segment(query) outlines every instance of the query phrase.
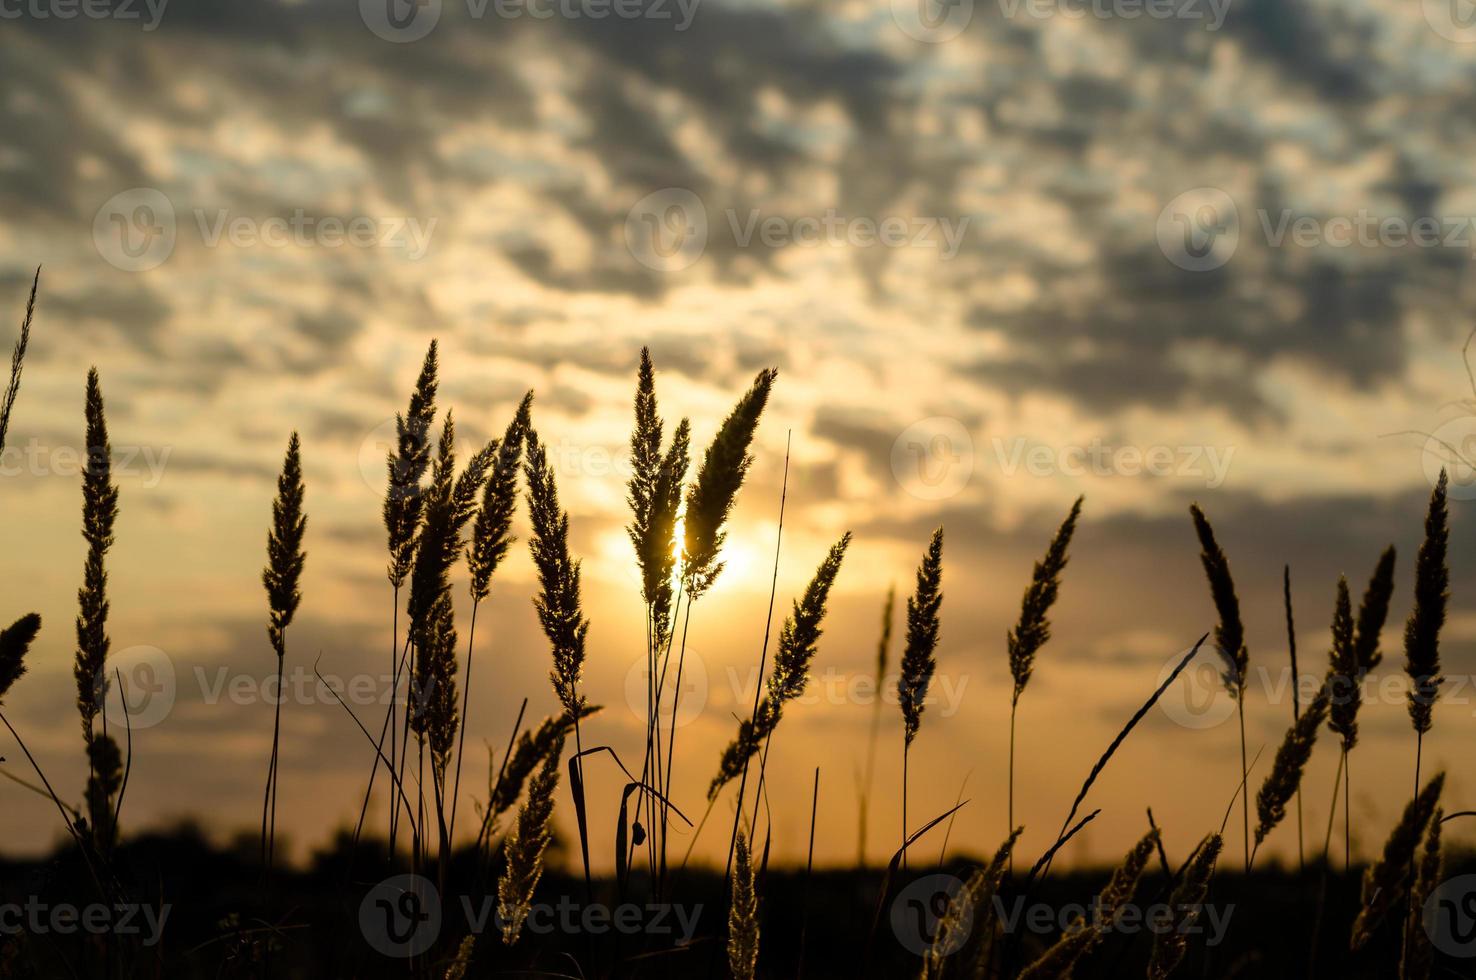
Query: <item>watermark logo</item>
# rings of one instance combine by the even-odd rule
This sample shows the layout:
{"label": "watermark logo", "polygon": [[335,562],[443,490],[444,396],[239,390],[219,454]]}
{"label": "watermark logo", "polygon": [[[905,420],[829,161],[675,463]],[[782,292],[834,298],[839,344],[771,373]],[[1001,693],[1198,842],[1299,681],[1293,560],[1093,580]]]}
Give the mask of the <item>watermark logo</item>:
{"label": "watermark logo", "polygon": [[913,423],[903,430],[893,443],[890,459],[894,478],[905,491],[916,498],[935,501],[949,498],[964,490],[972,475],[975,461],[974,444],[971,435],[958,419],[950,417],[930,417]]}
{"label": "watermark logo", "polygon": [[[709,696],[709,676],[704,659],[698,651],[689,647],[683,656],[680,650],[672,649],[664,656],[658,656],[654,675],[657,686],[662,687],[659,708],[659,722],[664,729],[683,728],[701,717]],[[650,681],[652,674],[644,657],[633,663],[625,678],[624,691],[627,704],[635,718],[645,719],[652,696]]]}
{"label": "watermark logo", "polygon": [[974,0],[891,0],[891,9],[893,20],[901,31],[915,40],[927,43],[943,43],[957,37],[965,30],[972,19],[974,10]]}
{"label": "watermark logo", "polygon": [[[1208,729],[1222,724],[1236,712],[1236,700],[1225,687],[1221,667],[1212,648],[1206,646],[1182,672],[1175,683],[1169,687],[1158,701],[1159,708],[1178,725],[1190,729]],[[1157,682],[1161,687],[1184,657],[1181,652],[1168,659],[1159,673]]]}
{"label": "watermark logo", "polygon": [[362,934],[371,947],[386,957],[405,958],[419,956],[430,948],[439,936],[441,924],[441,902],[436,887],[421,875],[405,874],[389,878],[375,885],[365,896],[360,905],[359,920]]}
{"label": "watermark logo", "polygon": [[39,21],[57,20],[66,21],[82,18],[95,21],[110,20],[123,22],[142,21],[141,29],[146,33],[157,29],[163,17],[168,0],[0,0],[0,20],[16,20],[27,18]]}
{"label": "watermark logo", "polygon": [[1423,13],[1426,21],[1435,32],[1444,38],[1455,43],[1468,44],[1476,43],[1476,3],[1471,0],[1422,0]]}
{"label": "watermark logo", "polygon": [[1218,31],[1223,25],[1233,0],[999,0],[1000,9],[1006,18],[1013,20],[1024,14],[1032,19],[1041,20],[1056,17],[1072,20],[1081,20],[1089,17],[1101,20],[1136,20],[1144,18],[1160,20],[1202,21],[1207,31]]}
{"label": "watermark logo", "polygon": [[133,188],[114,195],[95,214],[93,225],[93,241],[98,252],[108,263],[123,271],[142,272],[158,267],[172,255],[176,244],[177,226],[174,204],[161,192],[152,188]]}
{"label": "watermark logo", "polygon": [[95,936],[107,935],[137,937],[142,947],[154,947],[160,942],[172,908],[168,903],[157,906],[133,903],[96,903],[80,906],[69,903],[49,904],[32,894],[23,902],[0,903],[0,936],[25,934],[36,936],[85,934]]}
{"label": "watermark logo", "polygon": [[1446,469],[1449,481],[1448,496],[1459,501],[1476,499],[1476,443],[1476,416],[1463,416],[1445,422],[1427,437],[1421,456],[1424,474],[1432,487],[1436,485],[1442,469]]}
{"label": "watermark logo", "polygon": [[1201,272],[1217,269],[1229,262],[1238,248],[1240,236],[1239,210],[1228,194],[1217,188],[1203,187],[1187,191],[1171,200],[1161,212],[1156,224],[1156,233],[1160,250],[1173,264],[1186,271]]}
{"label": "watermark logo", "polygon": [[1423,925],[1435,948],[1449,956],[1460,958],[1476,957],[1476,875],[1468,874],[1447,879],[1428,898],[1423,910]]}
{"label": "watermark logo", "polygon": [[901,890],[891,904],[889,919],[894,934],[902,946],[916,955],[923,955],[933,948],[942,922],[957,895],[960,902],[959,918],[963,926],[950,932],[943,946],[937,951],[943,955],[950,955],[964,945],[972,928],[974,912],[973,903],[960,880],[954,876],[940,873],[919,878]]}
{"label": "watermark logo", "polygon": [[627,249],[638,262],[655,271],[667,273],[681,271],[693,265],[700,259],[706,248],[709,230],[707,211],[700,198],[693,191],[683,188],[666,188],[645,196],[629,210],[624,225],[624,236]]}
{"label": "watermark logo", "polygon": [[112,724],[122,728],[126,711],[126,725],[136,731],[154,727],[166,719],[172,710],[177,698],[177,679],[175,666],[171,657],[160,648],[137,644],[109,655],[105,676],[100,675],[96,683],[104,697],[108,716]]}
{"label": "watermark logo", "polygon": [[382,39],[394,43],[410,43],[426,37],[437,25],[441,16],[443,0],[359,0],[359,11],[362,20],[369,30]]}

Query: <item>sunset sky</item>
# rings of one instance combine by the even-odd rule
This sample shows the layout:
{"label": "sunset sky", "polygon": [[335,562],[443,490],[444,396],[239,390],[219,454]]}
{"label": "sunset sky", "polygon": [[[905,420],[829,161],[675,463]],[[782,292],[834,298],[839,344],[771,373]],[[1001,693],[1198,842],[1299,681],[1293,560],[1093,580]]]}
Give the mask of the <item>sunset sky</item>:
{"label": "sunset sky", "polygon": [[[1124,16],[1132,2],[643,0],[512,3],[180,0],[96,7],[111,16],[42,17],[56,2],[0,3],[0,346],[12,343],[36,265],[43,266],[32,348],[1,471],[0,620],[39,611],[45,628],[4,708],[64,797],[79,801],[86,773],[72,677],[85,371],[100,368],[121,492],[109,625],[118,665],[173,675],[173,706],[135,728],[124,833],[194,817],[220,840],[255,827],[271,742],[271,708],[257,693],[274,666],[260,576],[276,472],[290,431],[301,432],[307,482],[308,562],[287,661],[306,693],[284,705],[279,820],[299,861],[356,817],[372,752],[341,708],[313,693],[311,666],[340,679],[384,674],[392,639],[381,505],[386,447],[429,340],[441,343],[442,405],[453,407],[464,450],[500,433],[525,389],[555,462],[592,621],[584,690],[603,710],[583,732],[639,767],[644,705],[642,615],[624,494],[638,349],[651,347],[663,415],[690,418],[700,448],[760,367],[780,369],[728,539],[726,571],[692,614],[675,802],[695,817],[737,713],[748,710],[764,626],[787,444],[791,453],[775,625],[836,538],[853,530],[806,700],[785,714],[768,765],[775,861],[804,859],[814,767],[821,767],[817,861],[855,859],[857,782],[874,708],[867,692],[887,585],[905,595],[932,528],[946,528],[939,676],[913,753],[910,813],[917,824],[965,797],[949,849],[983,853],[1004,838],[1010,680],[1004,644],[1033,564],[1077,495],[1087,498],[1048,643],[1020,707],[1017,813],[1031,855],[1048,846],[1088,768],[1176,657],[1215,624],[1187,505],[1201,502],[1227,550],[1244,605],[1253,675],[1246,720],[1257,785],[1290,719],[1280,577],[1290,562],[1303,671],[1321,677],[1338,574],[1360,594],[1384,545],[1400,549],[1384,659],[1351,765],[1357,847],[1372,854],[1408,793],[1415,751],[1403,700],[1401,634],[1439,443],[1476,446],[1476,396],[1460,355],[1476,309],[1475,36],[1440,0],[1173,0],[1174,16]],[[1064,854],[1073,863],[1108,861],[1142,833],[1150,805],[1176,856],[1220,823],[1239,778],[1239,736],[1197,669],[1132,736],[1087,800],[1103,814]],[[501,749],[523,696],[533,721],[555,710],[521,512],[518,543],[479,613],[464,795],[486,796],[484,739]],[[1469,747],[1476,734],[1476,473],[1457,468],[1451,508],[1452,611],[1442,647],[1449,684],[1424,751],[1426,772],[1449,765],[1447,810],[1476,808]],[[883,705],[869,855],[884,861],[900,838],[901,719],[892,696]],[[0,783],[9,850],[39,853],[62,837],[53,806],[12,783]],[[609,856],[622,776],[592,762],[595,855]],[[1307,777],[1306,827],[1323,826],[1336,756],[1325,732]],[[720,862],[727,834],[709,827],[696,853]],[[1283,826],[1267,848],[1295,859],[1296,830]],[[31,778],[7,734],[5,769]]]}

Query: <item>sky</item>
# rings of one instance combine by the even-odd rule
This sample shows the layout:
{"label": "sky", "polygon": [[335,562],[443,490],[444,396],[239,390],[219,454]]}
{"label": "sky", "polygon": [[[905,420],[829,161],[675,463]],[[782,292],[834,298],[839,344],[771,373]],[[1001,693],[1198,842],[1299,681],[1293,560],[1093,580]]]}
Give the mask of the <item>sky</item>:
{"label": "sky", "polygon": [[[887,587],[905,597],[933,527],[946,528],[939,668],[911,762],[911,825],[966,799],[948,838],[952,851],[991,852],[1005,836],[1010,693],[1005,641],[1033,565],[1078,494],[1086,498],[1048,642],[1018,709],[1016,811],[1028,852],[1047,848],[1091,764],[1173,664],[1215,621],[1187,506],[1201,502],[1227,551],[1244,606],[1253,676],[1244,717],[1257,786],[1291,717],[1281,575],[1289,563],[1303,683],[1321,677],[1338,575],[1359,595],[1383,547],[1399,548],[1395,596],[1351,767],[1354,848],[1376,852],[1412,781],[1414,745],[1404,705],[1401,640],[1425,506],[1441,462],[1455,462],[1446,694],[1424,748],[1425,772],[1449,766],[1448,809],[1476,808],[1462,748],[1476,732],[1475,474],[1446,451],[1476,444],[1476,389],[1463,363],[1476,256],[1476,30],[1460,0],[867,0],[533,0],[97,2],[0,0],[0,343],[11,344],[36,267],[42,267],[32,346],[0,473],[2,618],[39,611],[45,626],[5,710],[62,796],[79,801],[86,775],[70,666],[84,546],[78,527],[84,376],[96,364],[106,399],[122,508],[109,564],[114,664],[149,697],[137,702],[124,832],[195,818],[221,841],[254,827],[272,739],[265,595],[259,583],[275,476],[290,432],[302,434],[309,521],[302,607],[289,633],[278,821],[299,861],[356,818],[373,750],[312,673],[370,685],[352,710],[372,728],[393,638],[381,505],[387,440],[433,337],[463,452],[500,432],[527,389],[569,513],[591,625],[584,688],[602,709],[583,734],[639,766],[644,706],[642,616],[624,498],[638,350],[651,347],[663,416],[690,419],[700,449],[760,368],[780,370],[729,532],[724,575],[692,612],[674,778],[677,804],[696,818],[720,751],[753,698],[789,456],[774,626],[843,532],[856,535],[837,582],[807,696],[785,714],[767,765],[774,861],[803,860],[818,766],[817,862],[856,859],[858,786],[875,717],[879,726],[867,854],[884,861],[899,843],[902,725],[894,697],[869,690]],[[1241,775],[1238,727],[1208,663],[1197,663],[1138,727],[1088,797],[1103,813],[1062,855],[1070,864],[1108,862],[1142,834],[1148,805],[1180,856],[1220,823]],[[524,697],[529,721],[555,710],[521,512],[517,544],[478,614],[463,807],[486,792],[486,743],[500,753]],[[5,782],[7,849],[36,854],[62,837],[50,802]],[[590,763],[594,854],[609,855],[622,778],[608,763]],[[1305,826],[1323,827],[1337,754],[1325,732],[1306,775]],[[1294,826],[1267,842],[1273,859],[1296,860]],[[694,859],[721,860],[725,835],[707,828]],[[5,771],[31,779],[16,746],[0,739]]]}

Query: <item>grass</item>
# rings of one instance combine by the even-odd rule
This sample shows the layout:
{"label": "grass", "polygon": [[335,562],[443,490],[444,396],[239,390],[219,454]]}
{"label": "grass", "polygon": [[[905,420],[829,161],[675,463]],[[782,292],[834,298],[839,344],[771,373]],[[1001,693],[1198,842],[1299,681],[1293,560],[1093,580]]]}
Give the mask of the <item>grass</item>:
{"label": "grass", "polygon": [[[1248,658],[1242,608],[1226,555],[1201,507],[1190,508],[1216,615],[1215,652],[1239,715],[1244,866],[1222,874],[1223,828],[1193,828],[1201,842],[1175,866],[1151,810],[1148,830],[1109,875],[1052,873],[1052,860],[1102,812],[1082,812],[1098,778],[1210,637],[1187,649],[1100,753],[1081,747],[1091,765],[1055,837],[1021,877],[1012,872],[1026,828],[1014,825],[1015,714],[1046,643],[1084,501],[1078,498],[1033,569],[1007,642],[1011,683],[1009,776],[997,792],[1008,805],[1009,834],[990,859],[943,861],[953,821],[972,819],[968,800],[919,821],[908,811],[915,742],[930,782],[958,781],[931,763],[931,739],[971,736],[923,719],[943,640],[943,527],[931,534],[915,571],[896,683],[903,733],[900,845],[882,870],[866,870],[866,819],[880,719],[873,715],[857,785],[858,849],[855,869],[813,868],[822,765],[815,766],[804,877],[768,865],[776,834],[790,833],[768,817],[768,756],[780,722],[829,648],[824,633],[832,595],[854,538],[840,535],[771,637],[789,472],[781,490],[769,619],[753,633],[761,683],[719,759],[707,795],[709,816],[733,783],[730,865],[722,874],[670,864],[668,844],[691,823],[676,792],[677,714],[695,604],[721,585],[724,546],[778,373],[762,370],[738,397],[693,471],[689,420],[667,430],[657,399],[657,366],[646,349],[636,365],[628,530],[645,630],[632,644],[646,667],[645,717],[630,745],[599,744],[603,721],[586,688],[587,619],[579,555],[547,440],[535,424],[531,391],[518,402],[499,437],[460,456],[453,413],[438,407],[441,361],[433,342],[422,361],[388,456],[383,514],[388,560],[391,701],[381,718],[362,720],[344,705],[368,752],[359,821],[305,872],[277,859],[276,815],[283,743],[281,703],[274,704],[259,838],[225,856],[204,844],[119,833],[132,751],[129,715],[109,719],[109,558],[119,501],[99,372],[86,376],[83,532],[87,548],[77,600],[75,674],[88,774],[80,805],[66,804],[10,720],[0,715],[38,781],[0,769],[15,786],[51,800],[69,838],[45,874],[76,901],[135,902],[165,894],[199,903],[167,945],[146,948],[123,935],[75,942],[0,937],[0,975],[104,975],[693,976],[906,975],[1002,978],[1089,975],[1187,976],[1227,969],[1224,952],[1204,949],[1189,932],[1211,894],[1267,914],[1305,915],[1316,891],[1312,936],[1270,938],[1240,923],[1230,940],[1240,952],[1275,951],[1280,963],[1358,971],[1350,946],[1381,970],[1416,977],[1436,974],[1442,957],[1419,926],[1419,909],[1460,857],[1441,833],[1444,773],[1421,785],[1422,745],[1441,686],[1439,640],[1449,601],[1448,524],[1443,476],[1429,503],[1405,642],[1417,789],[1356,896],[1327,860],[1334,824],[1330,814],[1320,865],[1290,873],[1253,870],[1254,851],[1283,829],[1324,725],[1335,735],[1345,814],[1345,864],[1351,864],[1348,760],[1358,738],[1361,682],[1380,661],[1379,639],[1394,588],[1394,549],[1381,556],[1355,617],[1346,579],[1337,583],[1327,675],[1314,698],[1293,703],[1292,722],[1256,795],[1253,846],[1245,722]],[[557,714],[525,726],[526,698],[501,749],[488,747],[486,790],[472,789],[478,820],[457,825],[466,760],[466,733],[479,612],[511,547],[519,504],[526,505],[536,598]],[[366,958],[359,907],[365,883],[406,871],[433,880],[444,901],[490,899],[497,913],[481,932],[449,927],[403,963]],[[287,632],[306,597],[300,587],[309,541],[302,443],[294,432],[283,457],[266,541],[267,640],[280,682],[288,655]],[[673,902],[714,910],[692,941],[535,933],[534,912],[557,896],[582,906]],[[1001,911],[1010,902],[1075,897],[1110,915],[1147,899],[1167,900],[1178,929],[1137,943],[1087,915],[1045,935],[1023,935]],[[915,881],[946,867],[960,886],[935,912],[927,944],[910,950],[888,941],[880,923]],[[0,631],[0,708],[21,691],[41,618],[28,613]],[[0,409],[0,441],[10,427],[36,304],[37,274]],[[614,878],[597,878],[589,828],[617,823]],[[575,845],[558,839],[555,814],[567,804],[578,829],[578,878],[559,872]],[[875,664],[877,682],[887,677],[894,599],[887,594]],[[908,868],[909,856],[928,835],[945,838],[936,866]],[[459,638],[453,593],[464,578],[472,612],[465,644]],[[1283,573],[1283,607],[1293,674],[1298,669],[1288,567]],[[603,810],[590,779],[619,780],[619,809]],[[0,866],[0,884],[34,880],[37,869]],[[387,785],[388,811],[371,813],[376,780]],[[185,880],[190,863],[201,869],[214,893]]]}

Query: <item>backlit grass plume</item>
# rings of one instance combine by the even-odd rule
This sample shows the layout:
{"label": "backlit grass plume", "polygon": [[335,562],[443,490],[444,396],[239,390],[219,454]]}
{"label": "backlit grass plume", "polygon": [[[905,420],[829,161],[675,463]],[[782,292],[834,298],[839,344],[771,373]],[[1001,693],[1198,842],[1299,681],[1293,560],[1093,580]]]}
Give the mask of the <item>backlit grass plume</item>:
{"label": "backlit grass plume", "polygon": [[569,517],[560,507],[555,475],[536,431],[530,427],[527,436],[526,477],[532,532],[530,547],[540,586],[534,604],[543,630],[551,645],[553,664],[551,678],[555,692],[566,713],[577,717],[584,702],[579,686],[584,660],[588,625],[581,608],[580,563],[569,554]]}
{"label": "backlit grass plume", "polygon": [[396,414],[396,446],[387,456],[388,485],[383,506],[383,517],[387,532],[390,558],[388,577],[395,590],[399,589],[410,569],[422,507],[422,482],[430,466],[431,454],[430,429],[435,417],[435,399],[437,391],[437,343],[433,340],[429,346],[405,415]]}
{"label": "backlit grass plume", "polygon": [[1132,901],[1139,881],[1157,845],[1159,831],[1154,829],[1144,836],[1127,855],[1122,865],[1115,869],[1109,881],[1092,904],[1093,921],[1088,922],[1085,917],[1078,917],[1070,924],[1057,942],[1019,975],[1019,980],[1063,980],[1070,977],[1081,960],[1102,942],[1121,908]]}
{"label": "backlit grass plume", "polygon": [[949,957],[958,952],[973,934],[979,934],[979,956],[986,959],[981,965],[980,976],[987,972],[987,959],[997,923],[995,900],[1008,867],[1013,848],[1024,828],[1015,828],[987,865],[976,869],[952,895],[934,933],[932,942],[924,954],[921,980],[937,980],[942,977]]}
{"label": "backlit grass plume", "polygon": [[[1222,662],[1222,678],[1227,690],[1236,700],[1239,719],[1243,783],[1248,780],[1248,771],[1244,715],[1244,698],[1248,672],[1248,651],[1245,643],[1239,601],[1227,558],[1218,543],[1208,519],[1197,504],[1191,504],[1190,511],[1201,548],[1201,559],[1218,615],[1218,621],[1214,631],[1216,647]],[[1250,844],[1249,795],[1247,791],[1242,797],[1245,867],[1248,872],[1250,865]]]}
{"label": "backlit grass plume", "polygon": [[560,735],[531,783],[528,796],[505,842],[505,867],[498,886],[498,919],[506,946],[516,942],[532,905],[533,896],[544,869],[544,854],[552,838],[553,795],[558,782],[564,738]]}
{"label": "backlit grass plume", "polygon": [[1333,688],[1328,727],[1340,736],[1344,752],[1356,746],[1358,732],[1357,717],[1362,700],[1361,688],[1366,675],[1381,662],[1380,635],[1385,621],[1392,592],[1396,552],[1391,546],[1382,555],[1362,599],[1355,626],[1352,617],[1346,580],[1340,579],[1338,598],[1333,627],[1333,640],[1329,683]]}
{"label": "backlit grass plume", "polygon": [[1425,526],[1425,536],[1416,558],[1416,578],[1414,606],[1406,625],[1404,639],[1406,661],[1405,670],[1412,682],[1408,697],[1408,710],[1415,730],[1420,739],[1431,728],[1433,706],[1443,679],[1440,675],[1439,634],[1446,617],[1449,574],[1446,562],[1448,541],[1447,476],[1443,468],[1430,500]]}
{"label": "backlit grass plume", "polygon": [[907,764],[911,745],[918,732],[929,686],[936,667],[935,654],[940,632],[939,613],[943,596],[941,590],[941,560],[943,541],[943,530],[940,526],[932,535],[928,549],[917,570],[915,591],[907,602],[907,636],[901,663],[898,685],[899,702],[904,722],[904,755],[902,795],[902,831],[904,862],[907,836],[907,802],[908,780]]}
{"label": "backlit grass plume", "polygon": [[760,939],[759,901],[756,884],[756,873],[747,836],[741,829],[736,837],[736,864],[734,869],[728,921],[727,955],[732,980],[753,980],[756,973]]}
{"label": "backlit grass plume", "polygon": [[1416,852],[1435,811],[1443,788],[1444,773],[1437,773],[1416,797],[1407,804],[1400,820],[1385,843],[1381,858],[1363,873],[1361,907],[1353,926],[1350,941],[1350,949],[1356,952],[1364,947],[1387,916],[1407,893]]}
{"label": "backlit grass plume", "polygon": [[24,359],[28,348],[31,326],[33,321],[40,271],[39,266],[34,278],[18,338],[12,352],[8,382],[3,395],[0,399],[0,454],[4,451],[12,410],[19,391]]}
{"label": "backlit grass plume", "polygon": [[717,560],[726,536],[725,526],[753,459],[749,451],[755,431],[777,376],[777,370],[766,369],[759,372],[752,385],[726,418],[705,454],[694,481],[687,493],[684,520],[683,577],[690,600],[699,597],[710,587],[722,570],[723,564]]}
{"label": "backlit grass plume", "polygon": [[303,511],[304,495],[299,436],[294,431],[290,437],[277,487],[277,496],[272,505],[273,522],[268,537],[268,561],[261,578],[268,597],[269,616],[268,634],[277,658],[277,696],[274,714],[273,737],[267,784],[264,793],[262,840],[263,865],[269,869],[273,858],[280,740],[280,723],[285,653],[285,631],[292,620],[300,602],[299,582],[305,563],[305,554],[302,547],[307,519]]}
{"label": "backlit grass plume", "polygon": [[1084,497],[1078,497],[1050,543],[1044,557],[1034,565],[1031,582],[1024,592],[1018,624],[1008,633],[1007,642],[1010,668],[1014,684],[1011,701],[1008,782],[1008,825],[1013,827],[1013,789],[1016,709],[1032,673],[1036,654],[1050,638],[1049,612],[1058,595],[1061,575],[1068,561],[1068,549],[1079,518]]}
{"label": "backlit grass plume", "polygon": [[1175,917],[1171,929],[1156,932],[1147,973],[1148,980],[1164,980],[1175,972],[1187,953],[1189,938],[1200,915],[1223,843],[1220,834],[1210,834],[1201,843],[1191,857],[1169,899],[1168,906]]}
{"label": "backlit grass plume", "polygon": [[[561,749],[567,735],[573,731],[575,721],[565,713],[545,719],[535,731],[523,732],[492,790],[490,811],[494,817],[508,810],[516,803],[529,776],[556,751]],[[587,706],[583,712],[584,718],[601,709]]]}
{"label": "backlit grass plume", "polygon": [[1444,876],[1441,843],[1443,812],[1438,806],[1432,814],[1426,833],[1424,847],[1408,905],[1401,963],[1401,980],[1428,980],[1433,966],[1434,952],[1430,934],[1423,926],[1423,914],[1430,897],[1440,885]]}
{"label": "backlit grass plume", "polygon": [[41,626],[41,619],[38,614],[32,613],[22,617],[10,626],[0,631],[0,699],[4,698],[9,689],[26,671],[24,659]]}
{"label": "backlit grass plume", "polygon": [[654,369],[648,349],[643,347],[634,406],[635,424],[631,439],[632,475],[628,483],[628,498],[633,518],[627,529],[641,573],[643,599],[651,617],[651,646],[659,651],[670,633],[675,562],[674,536],[683,483],[690,464],[690,424],[685,418],[680,422],[668,447],[663,451],[664,424],[658,413],[654,384]]}
{"label": "backlit grass plume", "polygon": [[1305,768],[1315,744],[1318,730],[1328,715],[1331,690],[1324,684],[1288,731],[1276,754],[1274,764],[1256,797],[1258,821],[1255,831],[1255,844],[1257,848],[1286,816],[1286,807],[1298,791]]}
{"label": "backlit grass plume", "polygon": [[782,714],[783,706],[803,694],[820,637],[829,594],[851,539],[849,531],[830,550],[801,598],[793,602],[793,612],[783,623],[766,693],[753,719],[741,721],[737,736],[724,750],[718,772],[709,787],[707,799],[712,800],[727,782],[742,775],[745,767],[764,741],[771,736]]}
{"label": "backlit grass plume", "polygon": [[86,461],[83,472],[83,536],[88,545],[83,581],[78,593],[79,611],[76,621],[77,648],[74,667],[78,704],[89,762],[89,777],[85,795],[95,844],[101,851],[109,848],[115,837],[112,801],[121,786],[122,761],[118,747],[106,730],[97,731],[96,721],[104,707],[109,686],[105,666],[111,643],[107,631],[108,612],[106,556],[114,541],[114,524],[118,510],[118,490],[111,480],[111,451],[98,372],[94,367],[88,374],[86,400]]}

